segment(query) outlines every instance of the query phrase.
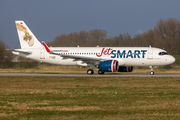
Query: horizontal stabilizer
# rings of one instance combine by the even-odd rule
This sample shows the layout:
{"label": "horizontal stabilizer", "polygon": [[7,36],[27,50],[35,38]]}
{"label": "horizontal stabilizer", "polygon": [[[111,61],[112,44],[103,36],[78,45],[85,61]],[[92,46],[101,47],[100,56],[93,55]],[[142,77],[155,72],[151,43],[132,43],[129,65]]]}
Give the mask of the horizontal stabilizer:
{"label": "horizontal stabilizer", "polygon": [[15,52],[18,52],[27,54],[31,54],[32,52],[27,50],[19,49],[10,50],[12,49],[5,49],[7,50]]}

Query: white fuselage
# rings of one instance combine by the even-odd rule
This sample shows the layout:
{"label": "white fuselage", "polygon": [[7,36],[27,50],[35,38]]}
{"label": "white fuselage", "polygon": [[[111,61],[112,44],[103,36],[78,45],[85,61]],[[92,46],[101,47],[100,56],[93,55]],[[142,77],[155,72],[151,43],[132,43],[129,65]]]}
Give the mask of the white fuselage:
{"label": "white fuselage", "polygon": [[31,54],[27,54],[19,52],[13,52],[13,53],[23,57],[29,58],[38,61],[52,64],[65,65],[73,65],[86,66],[90,66],[87,64],[81,64],[81,60],[63,57],[59,56],[62,55],[81,56],[87,57],[87,61],[88,59],[89,58],[99,58],[103,60],[117,60],[120,67],[121,66],[159,66],[172,64],[175,60],[173,56],[167,54],[163,55],[159,55],[160,52],[166,52],[165,50],[157,48],[145,47],[50,47],[50,50],[61,55],[58,56],[59,55],[50,54],[46,51],[44,47],[40,47],[42,48],[28,48],[25,50],[33,52]]}

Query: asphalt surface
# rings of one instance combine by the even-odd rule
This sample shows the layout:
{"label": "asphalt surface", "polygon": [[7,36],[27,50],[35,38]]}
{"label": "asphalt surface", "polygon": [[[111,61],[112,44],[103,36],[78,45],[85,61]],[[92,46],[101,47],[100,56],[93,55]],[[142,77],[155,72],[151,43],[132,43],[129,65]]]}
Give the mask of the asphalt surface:
{"label": "asphalt surface", "polygon": [[96,74],[90,75],[83,73],[0,73],[0,76],[42,76],[57,77],[180,77],[180,74],[156,74],[152,75],[148,74],[130,73],[106,73],[103,75]]}

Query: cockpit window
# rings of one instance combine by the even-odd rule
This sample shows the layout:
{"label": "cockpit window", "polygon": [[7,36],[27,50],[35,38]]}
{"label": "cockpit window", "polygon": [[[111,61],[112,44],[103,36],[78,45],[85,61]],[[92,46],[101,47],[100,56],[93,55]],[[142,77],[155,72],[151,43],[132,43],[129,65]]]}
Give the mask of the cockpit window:
{"label": "cockpit window", "polygon": [[166,52],[159,52],[159,55],[168,55],[168,53]]}

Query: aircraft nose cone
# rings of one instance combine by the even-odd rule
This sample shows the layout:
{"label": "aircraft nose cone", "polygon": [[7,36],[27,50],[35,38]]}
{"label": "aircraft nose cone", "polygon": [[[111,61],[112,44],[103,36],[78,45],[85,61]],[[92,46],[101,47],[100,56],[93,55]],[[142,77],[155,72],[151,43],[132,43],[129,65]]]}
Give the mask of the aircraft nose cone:
{"label": "aircraft nose cone", "polygon": [[171,62],[174,63],[175,61],[175,59],[172,55]]}
{"label": "aircraft nose cone", "polygon": [[175,58],[172,56],[168,56],[165,60],[167,64],[167,65],[171,64],[175,62]]}
{"label": "aircraft nose cone", "polygon": [[172,56],[171,55],[168,59],[168,63],[171,64],[175,62],[175,58]]}

